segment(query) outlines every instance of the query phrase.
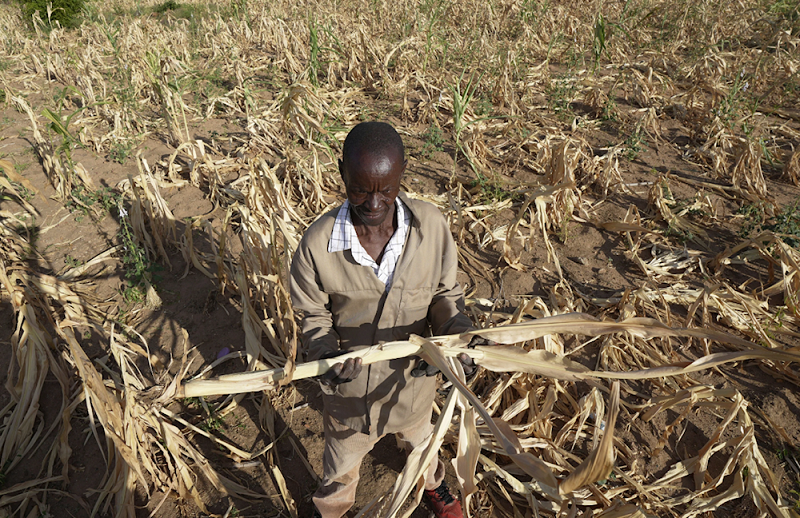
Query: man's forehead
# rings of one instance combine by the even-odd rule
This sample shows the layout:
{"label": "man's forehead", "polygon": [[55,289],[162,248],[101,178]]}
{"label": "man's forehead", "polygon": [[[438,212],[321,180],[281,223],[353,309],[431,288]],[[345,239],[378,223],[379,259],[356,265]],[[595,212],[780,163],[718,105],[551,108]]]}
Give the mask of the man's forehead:
{"label": "man's forehead", "polygon": [[383,149],[355,149],[345,155],[344,158],[345,165],[349,168],[361,170],[362,169],[386,169],[386,172],[403,163],[403,157],[393,149],[387,147]]}

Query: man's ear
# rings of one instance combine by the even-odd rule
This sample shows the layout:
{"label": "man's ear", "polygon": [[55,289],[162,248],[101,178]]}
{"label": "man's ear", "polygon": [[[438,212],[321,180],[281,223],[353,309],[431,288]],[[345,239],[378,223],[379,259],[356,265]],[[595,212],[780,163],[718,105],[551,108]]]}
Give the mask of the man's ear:
{"label": "man's ear", "polygon": [[340,176],[341,177],[344,184],[347,185],[347,180],[344,167],[343,161],[340,159],[338,159],[338,165]]}

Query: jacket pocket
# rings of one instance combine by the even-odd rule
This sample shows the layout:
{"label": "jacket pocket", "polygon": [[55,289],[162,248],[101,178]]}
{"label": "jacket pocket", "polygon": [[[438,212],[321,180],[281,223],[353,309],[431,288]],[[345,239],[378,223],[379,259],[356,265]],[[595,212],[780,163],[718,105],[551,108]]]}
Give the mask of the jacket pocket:
{"label": "jacket pocket", "polygon": [[433,292],[433,288],[427,287],[416,288],[404,290],[402,294],[401,305],[401,320],[404,320],[403,324],[413,322],[426,317],[432,300]]}
{"label": "jacket pocket", "polygon": [[432,412],[432,404],[435,396],[436,388],[436,382],[437,376],[423,376],[418,378],[414,378],[409,376],[412,381],[413,386],[412,390],[414,395],[412,400],[411,411],[413,417],[426,411]]}

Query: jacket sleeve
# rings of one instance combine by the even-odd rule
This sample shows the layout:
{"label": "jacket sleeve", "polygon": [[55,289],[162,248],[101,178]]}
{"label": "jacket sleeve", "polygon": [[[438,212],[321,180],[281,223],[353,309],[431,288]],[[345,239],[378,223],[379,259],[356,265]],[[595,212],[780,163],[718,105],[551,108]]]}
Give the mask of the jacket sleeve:
{"label": "jacket sleeve", "polygon": [[441,237],[439,241],[442,247],[441,274],[437,289],[434,293],[429,310],[429,318],[433,335],[443,335],[461,333],[475,329],[469,317],[464,313],[465,303],[463,292],[457,280],[457,268],[458,260],[456,246],[445,219],[441,216]]}
{"label": "jacket sleeve", "polygon": [[333,319],[330,310],[330,296],[323,291],[313,257],[302,239],[292,261],[290,281],[290,290],[293,307],[301,312],[302,318],[302,349],[306,356],[306,361],[318,360],[325,353],[339,350],[339,337],[333,326]]}

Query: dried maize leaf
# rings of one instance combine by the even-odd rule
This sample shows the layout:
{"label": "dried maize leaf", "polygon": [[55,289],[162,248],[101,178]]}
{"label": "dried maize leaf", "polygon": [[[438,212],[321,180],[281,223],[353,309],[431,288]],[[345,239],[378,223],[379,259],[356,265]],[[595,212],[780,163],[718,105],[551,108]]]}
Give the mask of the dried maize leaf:
{"label": "dried maize leaf", "polygon": [[559,486],[559,490],[562,495],[568,494],[585,485],[596,482],[607,477],[613,468],[615,457],[613,442],[614,432],[619,411],[619,382],[613,382],[611,390],[607,423],[603,437],[598,446],[589,455]]}

